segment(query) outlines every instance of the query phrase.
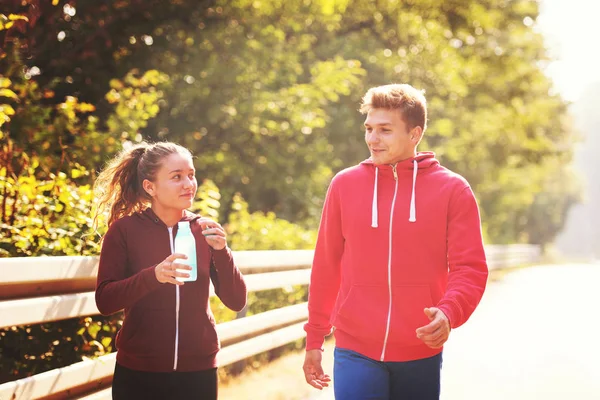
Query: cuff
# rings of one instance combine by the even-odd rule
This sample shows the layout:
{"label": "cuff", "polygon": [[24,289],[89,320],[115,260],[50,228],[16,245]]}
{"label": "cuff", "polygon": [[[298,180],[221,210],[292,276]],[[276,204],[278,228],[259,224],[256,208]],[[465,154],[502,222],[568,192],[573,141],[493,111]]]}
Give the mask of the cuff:
{"label": "cuff", "polygon": [[437,306],[446,316],[448,318],[451,328],[455,328],[461,325],[460,323],[462,314],[460,307],[452,301],[444,301]]}
{"label": "cuff", "polygon": [[148,268],[140,272],[145,283],[148,289],[153,289],[161,285],[162,285],[156,278],[155,269],[156,265],[153,266]]}
{"label": "cuff", "polygon": [[227,245],[224,248],[220,250],[216,250],[211,248],[212,253],[215,264],[215,268],[219,269],[218,268],[220,264],[228,264],[232,261],[233,257],[230,249]]}
{"label": "cuff", "polygon": [[321,337],[321,336],[317,334],[312,332],[310,332],[309,328],[308,330],[306,324],[303,329],[307,332],[305,349],[306,351],[316,349],[320,349],[318,350],[324,351],[324,347],[325,337]]}

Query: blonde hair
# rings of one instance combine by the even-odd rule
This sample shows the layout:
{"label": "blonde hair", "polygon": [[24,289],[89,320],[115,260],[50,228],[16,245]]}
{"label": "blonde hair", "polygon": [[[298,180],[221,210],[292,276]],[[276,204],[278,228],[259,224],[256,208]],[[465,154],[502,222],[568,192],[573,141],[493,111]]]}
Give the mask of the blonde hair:
{"label": "blonde hair", "polygon": [[374,109],[380,108],[387,109],[399,109],[403,119],[410,129],[419,126],[425,131],[427,124],[427,106],[425,97],[422,91],[418,90],[412,86],[407,84],[391,84],[370,88],[361,101],[360,112],[365,114]]}
{"label": "blonde hair", "polygon": [[120,218],[145,209],[151,205],[151,198],[142,186],[144,180],[154,181],[164,159],[172,154],[178,153],[192,158],[190,151],[178,144],[167,142],[159,142],[151,144],[144,141],[127,149],[123,149],[118,155],[111,160],[99,175],[94,184],[94,191],[97,195],[97,206],[94,217],[94,227],[97,227],[98,216],[108,212],[107,221],[108,226]]}

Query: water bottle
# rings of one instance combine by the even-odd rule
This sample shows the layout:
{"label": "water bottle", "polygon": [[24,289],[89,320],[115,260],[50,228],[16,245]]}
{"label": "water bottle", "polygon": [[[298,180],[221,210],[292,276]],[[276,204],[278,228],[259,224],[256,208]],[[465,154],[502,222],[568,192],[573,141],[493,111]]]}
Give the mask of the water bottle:
{"label": "water bottle", "polygon": [[179,270],[179,272],[184,272],[190,275],[188,278],[180,277],[175,278],[180,282],[192,281],[196,281],[197,277],[197,258],[195,238],[191,231],[190,222],[186,221],[178,222],[178,230],[175,238],[174,245],[175,253],[185,254],[188,258],[186,259],[177,259],[175,263],[187,264],[193,268],[190,270]]}

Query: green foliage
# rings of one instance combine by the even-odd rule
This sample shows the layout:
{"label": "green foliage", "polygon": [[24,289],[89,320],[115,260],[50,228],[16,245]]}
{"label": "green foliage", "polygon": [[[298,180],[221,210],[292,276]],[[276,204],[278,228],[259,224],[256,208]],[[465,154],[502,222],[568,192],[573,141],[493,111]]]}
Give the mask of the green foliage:
{"label": "green foliage", "polygon": [[[234,202],[229,217],[229,221],[224,225],[228,235],[228,244],[234,251],[251,250],[286,250],[309,249],[313,248],[316,241],[316,230],[306,230],[283,219],[277,218],[274,213],[265,213],[257,211],[251,214],[248,210],[248,205],[238,193],[234,198]],[[249,293],[246,315],[251,315],[288,305],[296,304],[307,300],[308,293],[307,286],[295,286],[285,288]],[[225,322],[235,318],[236,314],[225,307],[217,297],[211,299],[211,306],[217,322]],[[204,198],[211,194],[215,198],[219,198],[218,188],[210,181],[206,181],[199,191],[199,197]],[[219,206],[213,200],[212,206]],[[218,213],[212,209],[210,212]]]}
{"label": "green foliage", "polygon": [[528,243],[539,244],[543,247],[552,242],[558,233],[562,230],[569,209],[575,204],[583,202],[582,190],[583,184],[580,177],[571,170],[559,165],[549,165],[542,180],[541,190],[535,196],[531,205],[526,212],[525,218],[520,218],[522,225],[517,227],[526,236]]}
{"label": "green foliage", "polygon": [[0,256],[9,256],[14,257],[50,255],[84,255],[97,254],[99,246],[93,233],[90,212],[92,193],[90,185],[77,185],[77,180],[89,174],[82,166],[73,165],[70,178],[65,172],[59,172],[56,176],[51,173],[47,180],[40,181],[36,180],[36,172],[40,167],[38,157],[29,157],[23,153],[20,161],[26,168],[18,175],[4,167],[0,168],[0,213],[1,217],[0,234]]}
{"label": "green foliage", "polygon": [[[29,156],[36,157],[42,167],[36,170],[37,177],[53,179],[49,175],[56,175],[61,171],[65,171],[82,166],[88,169],[111,149],[92,145],[106,136],[95,130],[95,117],[89,114],[96,109],[93,105],[80,101],[77,97],[67,96],[61,101],[55,104],[48,104],[47,101],[55,96],[52,85],[42,89],[37,82],[22,72],[24,67],[18,63],[18,57],[13,55],[17,68],[11,78],[4,78],[4,85],[11,85],[9,90],[18,96],[12,104],[0,106],[5,112],[0,118],[5,123],[1,126],[0,140],[10,138],[15,149]],[[19,170],[21,166],[18,159],[5,155],[5,161],[11,163],[10,169]],[[108,138],[106,144],[114,143],[114,139]]]}
{"label": "green foliage", "polygon": [[198,187],[198,190],[195,202],[190,210],[204,217],[207,217],[217,221],[219,220],[219,210],[221,206],[220,201],[221,196],[219,189],[213,181],[209,179],[205,179]]}
{"label": "green foliage", "polygon": [[3,14],[0,13],[0,31],[8,30],[14,27],[15,23],[15,21],[23,21],[28,22],[28,18],[24,15],[12,14],[7,15]]}
{"label": "green foliage", "polygon": [[313,249],[316,242],[316,229],[306,230],[299,226],[277,217],[273,212],[265,213],[258,211],[250,214],[248,205],[239,194],[234,197],[233,209],[227,227],[229,233],[228,242],[232,249],[239,250],[288,250]]}
{"label": "green foliage", "polygon": [[[11,83],[10,79],[4,78],[0,76],[0,98],[3,98],[3,102],[9,99],[18,100],[18,97],[13,90],[10,89]],[[4,103],[0,103],[0,128],[6,123],[10,121],[11,117],[15,114],[15,110],[10,104]],[[0,130],[0,140],[4,136]]]}
{"label": "green foliage", "polygon": [[257,314],[286,306],[302,303],[308,301],[308,285],[294,285],[280,289],[274,289],[265,291],[249,293],[248,300],[249,307],[247,313],[248,316]]}
{"label": "green foliage", "polygon": [[[6,13],[22,14],[30,20],[28,36],[8,43],[28,54],[34,45],[37,55],[24,62],[27,72],[36,67],[42,72],[33,78],[42,90],[52,89],[55,94],[44,101],[50,105],[62,104],[68,95],[97,107],[92,116],[79,111],[82,126],[85,119],[107,135],[95,136],[89,147],[82,138],[91,134],[75,123],[75,133],[68,135],[60,128],[48,137],[58,138],[73,151],[59,153],[93,170],[107,157],[89,157],[99,150],[114,151],[122,140],[167,139],[181,143],[196,153],[198,174],[219,184],[224,220],[228,220],[237,193],[247,200],[251,211],[273,212],[294,224],[316,227],[326,187],[333,173],[368,156],[361,134],[363,117],[357,111],[359,100],[368,87],[391,82],[408,82],[426,91],[430,110],[430,125],[420,149],[435,150],[443,164],[468,178],[479,199],[489,241],[500,242],[528,240],[514,229],[513,215],[530,216],[526,211],[543,185],[527,180],[549,163],[568,164],[575,139],[565,118],[566,106],[540,68],[548,61],[541,35],[534,29],[539,5],[529,0],[448,2],[436,0],[373,2],[369,0],[340,1],[316,0],[299,2],[230,0],[198,1],[149,1],[142,3],[125,1],[110,3],[71,1],[72,15],[47,2],[34,3],[49,22],[40,30],[33,24],[36,14],[31,7],[7,8]],[[41,145],[17,127],[10,132],[17,142]],[[41,110],[36,115],[52,127],[56,123]],[[53,42],[41,39],[60,35],[64,39]],[[153,78],[129,71],[151,71]],[[49,146],[55,159],[59,151]],[[82,151],[89,156],[78,160]]]}
{"label": "green foliage", "polygon": [[110,317],[95,317],[77,318],[51,323],[9,328],[0,330],[0,340],[2,344],[0,348],[0,383],[14,380],[72,364],[82,360],[99,356],[109,353],[114,350],[112,341],[120,324],[121,314],[116,314]]}
{"label": "green foliage", "polygon": [[138,142],[142,140],[140,130],[146,127],[149,120],[155,117],[160,109],[158,104],[163,96],[162,88],[166,87],[169,80],[168,76],[156,70],[149,70],[138,78],[139,71],[133,70],[128,72],[123,80],[115,79],[110,80],[110,90],[105,97],[109,104],[114,105],[114,113],[110,115],[106,123],[108,130],[112,137],[119,137],[123,140],[134,140]]}

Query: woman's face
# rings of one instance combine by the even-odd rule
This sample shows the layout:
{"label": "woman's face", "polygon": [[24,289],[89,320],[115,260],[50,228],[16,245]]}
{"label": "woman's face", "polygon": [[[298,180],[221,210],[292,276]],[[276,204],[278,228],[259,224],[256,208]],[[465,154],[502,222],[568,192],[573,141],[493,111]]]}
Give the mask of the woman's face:
{"label": "woman's face", "polygon": [[149,193],[152,198],[152,205],[164,208],[183,210],[187,209],[191,207],[197,191],[197,181],[195,175],[195,169],[192,161],[190,157],[179,153],[173,153],[165,158],[156,174],[154,181],[144,180],[144,189]]}

